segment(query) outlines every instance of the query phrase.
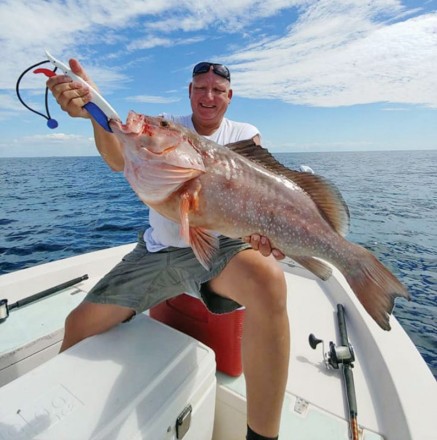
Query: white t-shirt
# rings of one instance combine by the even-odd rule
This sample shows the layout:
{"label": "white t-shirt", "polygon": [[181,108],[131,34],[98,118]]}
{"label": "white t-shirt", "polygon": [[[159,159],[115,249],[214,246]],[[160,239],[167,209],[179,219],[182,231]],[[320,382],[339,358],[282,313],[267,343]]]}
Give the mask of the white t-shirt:
{"label": "white t-shirt", "polygon": [[[156,252],[170,246],[179,247],[186,247],[190,246],[180,237],[180,225],[162,216],[149,207],[149,221],[150,227],[144,232],[144,239],[149,252]],[[243,140],[250,139],[259,134],[258,128],[250,124],[232,121],[226,118],[224,118],[219,128],[212,135],[204,137],[217,143],[223,145]],[[191,115],[183,116],[174,116],[163,114],[164,117],[195,131],[192,121]]]}

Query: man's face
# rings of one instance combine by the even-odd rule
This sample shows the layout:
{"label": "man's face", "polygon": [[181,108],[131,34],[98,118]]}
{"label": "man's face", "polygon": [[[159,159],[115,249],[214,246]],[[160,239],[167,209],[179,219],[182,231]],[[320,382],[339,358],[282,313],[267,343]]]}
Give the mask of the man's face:
{"label": "man's face", "polygon": [[209,72],[195,76],[192,81],[189,88],[189,94],[194,118],[201,124],[211,125],[220,123],[227,109],[232,97],[232,90],[229,81],[210,71]]}

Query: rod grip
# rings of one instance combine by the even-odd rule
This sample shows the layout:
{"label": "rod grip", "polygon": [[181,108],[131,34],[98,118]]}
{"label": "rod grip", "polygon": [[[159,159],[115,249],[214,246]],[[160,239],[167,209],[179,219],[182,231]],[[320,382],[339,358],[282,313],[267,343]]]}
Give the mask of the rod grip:
{"label": "rod grip", "polygon": [[354,381],[352,368],[348,365],[343,365],[343,372],[345,380],[346,390],[348,402],[349,410],[351,418],[356,418],[358,413],[357,410],[357,405]]}
{"label": "rod grip", "polygon": [[337,314],[338,324],[340,336],[340,342],[342,346],[349,346],[348,336],[347,331],[345,319],[345,315],[344,306],[341,304],[337,304]]}

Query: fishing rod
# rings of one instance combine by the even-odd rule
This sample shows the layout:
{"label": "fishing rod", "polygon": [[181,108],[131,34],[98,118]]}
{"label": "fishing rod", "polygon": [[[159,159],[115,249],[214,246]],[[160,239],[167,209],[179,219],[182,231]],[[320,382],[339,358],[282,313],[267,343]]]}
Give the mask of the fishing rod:
{"label": "fishing rod", "polygon": [[322,343],[324,356],[324,361],[327,368],[342,369],[347,399],[349,414],[350,436],[352,440],[359,440],[359,433],[357,417],[358,414],[353,372],[352,370],[354,366],[355,356],[353,346],[349,343],[345,318],[345,310],[343,304],[337,304],[337,318],[340,337],[340,346],[336,346],[331,340],[329,344],[330,348],[329,352],[325,353],[323,340],[316,338],[313,333],[309,335],[309,344],[314,350],[320,342]]}
{"label": "fishing rod", "polygon": [[38,300],[65,289],[79,283],[80,282],[88,279],[88,275],[87,274],[73,279],[57,285],[30,296],[17,301],[17,302],[8,305],[8,299],[4,299],[0,300],[0,323],[4,322],[9,316],[9,312],[15,308],[21,307]]}

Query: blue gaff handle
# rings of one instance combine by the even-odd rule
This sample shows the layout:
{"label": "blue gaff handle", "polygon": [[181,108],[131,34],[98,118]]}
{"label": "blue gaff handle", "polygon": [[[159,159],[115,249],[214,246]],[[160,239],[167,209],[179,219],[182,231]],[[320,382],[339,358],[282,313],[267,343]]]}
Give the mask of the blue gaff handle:
{"label": "blue gaff handle", "polygon": [[91,115],[99,125],[103,128],[108,132],[112,133],[112,130],[109,125],[109,121],[106,115],[95,103],[91,102],[88,103],[84,105],[84,107]]}

